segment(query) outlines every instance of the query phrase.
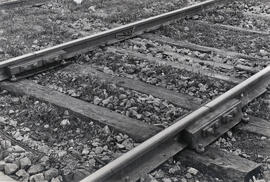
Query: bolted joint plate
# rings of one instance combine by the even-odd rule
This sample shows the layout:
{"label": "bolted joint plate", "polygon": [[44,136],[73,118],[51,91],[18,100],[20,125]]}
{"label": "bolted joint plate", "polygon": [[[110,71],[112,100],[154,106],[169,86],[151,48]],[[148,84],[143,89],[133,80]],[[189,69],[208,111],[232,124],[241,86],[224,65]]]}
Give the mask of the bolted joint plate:
{"label": "bolted joint plate", "polygon": [[182,132],[181,139],[183,138],[189,145],[192,148],[198,151],[202,151],[200,150],[216,140],[217,139],[222,135],[232,128],[241,121],[242,116],[241,103],[238,99],[233,99],[220,106],[219,107],[211,109],[211,112],[210,112],[195,123],[192,125],[188,127]]}
{"label": "bolted joint plate", "polygon": [[62,55],[65,54],[65,51],[59,51],[49,56],[42,56],[30,61],[24,61],[20,63],[6,67],[6,72],[9,77],[13,79],[17,77],[19,78],[22,77],[22,78],[25,77],[53,68],[60,65],[62,59]]}

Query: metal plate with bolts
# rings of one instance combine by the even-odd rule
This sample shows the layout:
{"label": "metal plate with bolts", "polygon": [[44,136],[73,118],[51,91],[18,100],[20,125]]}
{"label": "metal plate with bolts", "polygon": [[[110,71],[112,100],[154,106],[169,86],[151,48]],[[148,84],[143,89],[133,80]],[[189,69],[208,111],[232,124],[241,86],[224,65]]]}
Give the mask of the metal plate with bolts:
{"label": "metal plate with bolts", "polygon": [[205,116],[203,117],[195,123],[187,128],[183,131],[182,135],[185,140],[190,146],[190,147],[199,151],[203,150],[204,147],[208,145],[214,141],[233,127],[240,122],[242,117],[241,102],[237,99],[233,99],[228,102],[216,108],[211,112]]}

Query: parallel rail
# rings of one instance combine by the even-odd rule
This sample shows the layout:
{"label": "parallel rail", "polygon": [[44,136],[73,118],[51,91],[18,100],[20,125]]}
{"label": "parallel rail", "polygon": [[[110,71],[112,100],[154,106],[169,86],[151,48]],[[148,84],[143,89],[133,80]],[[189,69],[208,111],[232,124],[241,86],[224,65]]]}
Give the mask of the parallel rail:
{"label": "parallel rail", "polygon": [[73,57],[78,54],[86,53],[86,52],[95,48],[102,45],[110,44],[134,37],[148,31],[154,30],[165,24],[169,23],[169,22],[205,9],[215,4],[225,2],[221,0],[207,0],[207,1],[177,10],[166,13],[152,17],[139,21],[125,25],[99,33],[78,39],[48,48],[38,51],[13,58],[0,62],[0,81],[6,80],[26,72],[32,71],[51,64],[56,62],[60,60],[67,59]]}

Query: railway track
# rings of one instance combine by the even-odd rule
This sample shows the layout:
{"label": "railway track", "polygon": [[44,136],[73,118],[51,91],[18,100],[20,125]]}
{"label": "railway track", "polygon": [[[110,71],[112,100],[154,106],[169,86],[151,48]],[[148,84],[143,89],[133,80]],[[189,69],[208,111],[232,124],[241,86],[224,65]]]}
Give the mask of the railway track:
{"label": "railway track", "polygon": [[[215,0],[210,0],[178,10],[153,17],[49,48],[0,62],[0,87],[16,94],[25,95],[53,104],[83,118],[87,118],[97,123],[108,126],[129,136],[136,142],[142,143],[137,146],[128,147],[118,142],[116,147],[131,150],[109,163],[98,158],[94,158],[102,167],[87,177],[85,173],[76,179],[67,177],[66,181],[135,181],[139,179],[147,178],[149,173],[174,156],[182,156],[186,159],[191,158],[188,162],[195,161],[195,167],[203,166],[201,170],[205,168],[214,171],[215,175],[226,181],[248,181],[258,177],[261,169],[267,172],[267,165],[263,167],[257,161],[267,163],[267,154],[263,160],[250,161],[247,155],[238,155],[229,157],[232,153],[215,148],[207,150],[208,146],[237,125],[239,131],[247,131],[269,137],[269,127],[267,111],[269,98],[269,81],[270,73],[268,47],[267,43],[269,34],[263,29],[257,30],[241,28],[226,24],[213,23],[212,17],[217,13],[226,14],[226,5],[221,5],[214,9],[210,8],[223,1]],[[265,113],[265,120],[251,115],[257,114],[248,108],[258,98],[257,102],[266,104]],[[77,158],[81,161],[81,156],[68,149],[71,158]],[[65,126],[70,125],[68,120],[62,120],[61,125],[66,133]],[[140,104],[147,112],[136,107],[136,103]],[[41,74],[34,76],[49,69],[55,69]],[[132,103],[128,103],[126,98],[133,99]],[[155,105],[150,110],[146,105]],[[69,64],[76,58],[76,64]],[[104,89],[102,94],[96,88]],[[167,108],[172,108],[173,112],[168,112]],[[245,44],[250,40],[251,47]],[[191,148],[198,153],[191,151],[185,148]],[[92,76],[103,82],[95,81]],[[217,36],[209,39],[209,35]],[[113,93],[118,96],[108,96]],[[226,45],[221,42],[229,41]],[[216,153],[217,157],[210,158]],[[144,95],[151,95],[150,99]],[[241,119],[245,123],[240,125]],[[27,80],[21,79],[30,76]],[[118,103],[115,98],[120,98]],[[267,149],[261,148],[267,153]],[[217,18],[222,19],[220,14]],[[157,109],[162,106],[163,110]],[[5,81],[9,79],[14,82]]]}

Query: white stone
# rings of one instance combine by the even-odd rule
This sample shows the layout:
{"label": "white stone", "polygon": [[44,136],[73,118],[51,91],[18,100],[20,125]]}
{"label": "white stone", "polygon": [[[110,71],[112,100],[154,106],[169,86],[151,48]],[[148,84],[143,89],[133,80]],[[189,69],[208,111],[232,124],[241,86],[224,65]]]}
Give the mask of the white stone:
{"label": "white stone", "polygon": [[63,181],[61,176],[54,178],[51,179],[51,182],[62,182]]}
{"label": "white stone", "polygon": [[96,96],[95,95],[93,103],[96,105],[97,105],[103,100],[98,97]]}
{"label": "white stone", "polygon": [[90,153],[89,149],[85,148],[84,148],[82,152],[82,155],[86,155]]}
{"label": "white stone", "polygon": [[189,168],[187,172],[193,175],[197,175],[199,171],[197,169],[190,167],[192,168]]}
{"label": "white stone", "polygon": [[66,151],[60,151],[59,150],[58,155],[60,158],[65,156],[67,153]]}
{"label": "white stone", "polygon": [[67,119],[65,119],[61,121],[60,125],[63,126],[70,125],[70,121]]}
{"label": "white stone", "polygon": [[24,151],[26,150],[21,147],[17,145],[16,145],[12,147],[12,151],[16,153],[21,153],[26,152]]}

